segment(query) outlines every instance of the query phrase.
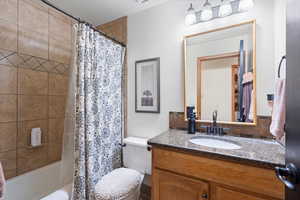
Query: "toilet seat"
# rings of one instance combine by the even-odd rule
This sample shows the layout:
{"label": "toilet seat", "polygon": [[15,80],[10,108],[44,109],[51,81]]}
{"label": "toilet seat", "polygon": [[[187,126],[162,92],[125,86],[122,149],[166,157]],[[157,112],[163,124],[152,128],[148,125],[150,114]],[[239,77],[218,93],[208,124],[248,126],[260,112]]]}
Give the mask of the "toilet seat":
{"label": "toilet seat", "polygon": [[135,170],[126,168],[119,168],[104,176],[97,184],[95,190],[95,196],[97,200],[138,200],[140,193],[140,189],[143,179],[144,175]]}

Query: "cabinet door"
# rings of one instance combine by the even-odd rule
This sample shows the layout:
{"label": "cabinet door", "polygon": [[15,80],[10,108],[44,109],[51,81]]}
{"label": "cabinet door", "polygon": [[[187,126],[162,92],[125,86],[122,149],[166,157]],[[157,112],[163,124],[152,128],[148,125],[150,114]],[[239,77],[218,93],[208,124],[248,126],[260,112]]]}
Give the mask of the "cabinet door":
{"label": "cabinet door", "polygon": [[215,196],[214,200],[267,200],[265,199],[251,195],[240,192],[235,191],[228,189],[222,187],[216,186],[215,190],[214,190],[211,192],[216,194],[212,194]]}
{"label": "cabinet door", "polygon": [[182,176],[167,172],[155,169],[153,172],[153,196],[154,196],[153,200],[205,200],[209,199],[209,187],[208,183]]}

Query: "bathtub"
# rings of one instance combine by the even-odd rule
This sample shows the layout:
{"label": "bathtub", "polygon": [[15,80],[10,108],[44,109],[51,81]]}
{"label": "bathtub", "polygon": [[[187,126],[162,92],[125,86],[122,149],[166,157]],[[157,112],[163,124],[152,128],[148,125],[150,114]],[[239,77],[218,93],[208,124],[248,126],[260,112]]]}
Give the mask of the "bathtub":
{"label": "bathtub", "polygon": [[72,184],[69,184],[58,190],[39,200],[69,200],[71,195],[72,189]]}

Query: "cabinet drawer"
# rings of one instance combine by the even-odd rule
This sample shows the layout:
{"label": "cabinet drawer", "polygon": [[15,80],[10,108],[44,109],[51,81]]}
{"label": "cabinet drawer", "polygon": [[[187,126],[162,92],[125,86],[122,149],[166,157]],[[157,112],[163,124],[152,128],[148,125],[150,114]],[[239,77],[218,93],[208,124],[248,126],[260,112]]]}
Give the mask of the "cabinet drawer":
{"label": "cabinet drawer", "polygon": [[197,178],[211,182],[222,184],[249,191],[262,194],[280,199],[284,199],[284,185],[277,179],[273,170],[245,165],[243,164],[222,160],[212,159],[205,157],[193,155],[186,153],[171,151],[155,147],[153,150],[153,167],[170,171],[175,172],[180,174]]}
{"label": "cabinet drawer", "polygon": [[186,177],[156,169],[153,172],[153,195],[155,200],[209,200],[209,184],[205,182]]}
{"label": "cabinet drawer", "polygon": [[215,198],[212,200],[268,200],[259,197],[247,194],[235,191],[221,187],[217,186],[214,191],[216,193],[214,194]]}

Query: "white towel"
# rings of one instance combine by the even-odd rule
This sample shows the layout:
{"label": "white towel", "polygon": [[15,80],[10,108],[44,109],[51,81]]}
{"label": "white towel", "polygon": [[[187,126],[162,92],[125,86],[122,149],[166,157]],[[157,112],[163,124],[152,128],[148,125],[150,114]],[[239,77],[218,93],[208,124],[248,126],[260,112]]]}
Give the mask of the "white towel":
{"label": "white towel", "polygon": [[255,95],[254,94],[254,90],[252,90],[251,95],[251,99],[250,108],[249,112],[248,119],[253,122],[254,120],[254,106],[255,98],[254,100]]}
{"label": "white towel", "polygon": [[270,127],[270,131],[274,137],[276,137],[277,140],[281,140],[284,135],[285,135],[284,128],[286,120],[286,87],[285,83],[286,83],[285,79],[278,79],[276,83],[275,90],[274,101],[273,105],[272,118],[272,122]]}

